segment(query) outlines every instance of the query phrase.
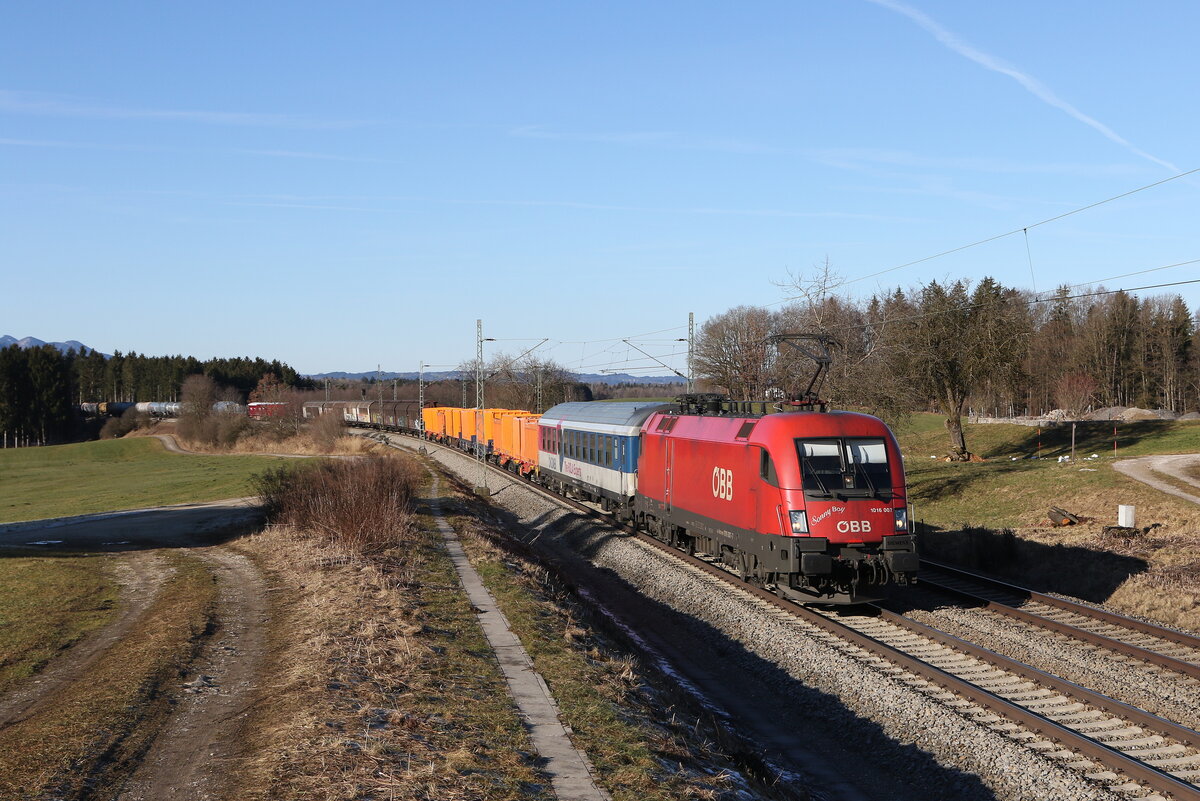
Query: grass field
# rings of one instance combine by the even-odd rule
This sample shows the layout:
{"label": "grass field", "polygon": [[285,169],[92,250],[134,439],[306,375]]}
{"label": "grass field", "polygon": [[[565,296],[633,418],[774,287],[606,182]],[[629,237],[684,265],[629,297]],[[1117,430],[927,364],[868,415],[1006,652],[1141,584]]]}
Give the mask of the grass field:
{"label": "grass field", "polygon": [[188,455],[169,453],[157,439],[134,438],[45,447],[0,450],[0,523],[38,519],[242,496],[250,493],[249,477],[278,462],[273,457]]}
{"label": "grass field", "polygon": [[95,555],[30,556],[27,552],[0,551],[0,694],[6,691],[15,683],[38,671],[54,656],[112,619],[116,610],[117,588],[105,568],[110,557]]}
{"label": "grass field", "polygon": [[1148,512],[1175,515],[1193,514],[1189,504],[1149,489],[1115,472],[1110,465],[1116,460],[1151,454],[1200,452],[1200,422],[1155,421],[1117,424],[1117,451],[1113,450],[1113,423],[1079,423],[1076,432],[1076,459],[1062,464],[1057,458],[1071,453],[1071,425],[1048,429],[1002,424],[964,425],[968,447],[986,461],[966,463],[944,462],[941,457],[948,452],[948,440],[940,415],[913,415],[898,431],[916,519],[944,528],[960,528],[966,525],[1005,527],[1036,526],[1045,519],[1050,504],[1098,519],[1115,518],[1117,503],[1144,504]]}
{"label": "grass field", "polygon": [[[1070,453],[1071,425],[1042,430],[1006,424],[966,425],[967,447],[985,461],[950,463],[939,458],[948,451],[948,441],[940,416],[916,415],[898,430],[914,512],[922,533],[921,546],[927,555],[998,574],[1020,583],[1110,604],[1124,612],[1200,631],[1200,563],[1195,555],[1200,544],[1200,506],[1144,485],[1114,470],[1113,461],[1145,455],[1200,452],[1200,424],[1195,421],[1118,423],[1113,454],[1113,422],[1077,425],[1075,460],[1059,462],[1058,457]],[[1118,505],[1135,505],[1139,529],[1123,534],[1105,533],[1105,526],[1116,526]],[[1081,525],[1057,528],[1050,526],[1048,508],[1058,506],[1081,517]]]}

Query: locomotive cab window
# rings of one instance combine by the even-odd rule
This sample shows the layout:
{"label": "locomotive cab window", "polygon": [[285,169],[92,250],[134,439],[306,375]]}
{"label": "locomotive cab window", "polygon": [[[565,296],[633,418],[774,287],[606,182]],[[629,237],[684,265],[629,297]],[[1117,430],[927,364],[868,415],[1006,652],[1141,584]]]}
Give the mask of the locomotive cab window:
{"label": "locomotive cab window", "polygon": [[771,486],[779,486],[778,479],[774,463],[769,452],[765,448],[760,450],[760,477]]}
{"label": "locomotive cab window", "polygon": [[870,496],[891,497],[891,479],[885,440],[876,438],[828,438],[795,441],[801,467],[802,485],[805,492],[819,497],[863,497]]}

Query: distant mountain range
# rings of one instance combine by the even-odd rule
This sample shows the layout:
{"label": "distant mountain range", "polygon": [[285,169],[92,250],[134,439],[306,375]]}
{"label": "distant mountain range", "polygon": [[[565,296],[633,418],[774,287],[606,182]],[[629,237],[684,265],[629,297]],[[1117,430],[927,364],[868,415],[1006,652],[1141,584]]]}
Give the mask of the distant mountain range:
{"label": "distant mountain range", "polygon": [[[621,373],[613,374],[574,374],[575,380],[584,383],[601,383],[613,385],[628,384],[648,384],[663,385],[684,383],[684,379],[674,376],[637,376]],[[385,381],[396,380],[417,380],[419,376],[418,372],[387,372],[366,371],[357,373],[343,372],[332,372],[306,375],[315,381],[329,380],[366,380],[378,378]],[[445,371],[443,372],[424,372],[424,379],[427,383],[445,380],[460,380],[460,371]],[[468,381],[474,376],[468,375]]]}
{"label": "distant mountain range", "polygon": [[0,348],[5,348],[15,344],[23,349],[35,348],[49,344],[63,353],[76,352],[82,353],[94,350],[80,342],[73,340],[62,342],[46,342],[34,337],[26,337],[18,339],[10,335],[2,335],[0,339]]}

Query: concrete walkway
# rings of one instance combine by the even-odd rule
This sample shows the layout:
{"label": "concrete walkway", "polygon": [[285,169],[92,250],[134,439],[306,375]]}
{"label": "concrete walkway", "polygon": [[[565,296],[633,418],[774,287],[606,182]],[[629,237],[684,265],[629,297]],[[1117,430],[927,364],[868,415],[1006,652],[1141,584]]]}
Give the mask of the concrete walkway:
{"label": "concrete walkway", "polygon": [[[436,524],[444,537],[449,554],[470,601],[476,609],[485,635],[496,655],[512,696],[527,727],[534,749],[546,762],[544,769],[551,777],[553,789],[560,801],[609,801],[609,795],[594,784],[589,761],[571,742],[567,731],[560,719],[557,706],[544,680],[535,670],[531,660],[469,561],[453,529],[445,520],[435,499],[433,506]],[[432,495],[437,498],[440,481],[435,474]]]}

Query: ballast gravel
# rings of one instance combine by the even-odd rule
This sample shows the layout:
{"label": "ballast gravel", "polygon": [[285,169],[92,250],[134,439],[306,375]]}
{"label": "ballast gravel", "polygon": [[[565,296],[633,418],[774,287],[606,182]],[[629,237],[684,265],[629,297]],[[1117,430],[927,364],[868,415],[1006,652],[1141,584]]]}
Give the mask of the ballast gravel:
{"label": "ballast gravel", "polygon": [[[857,794],[858,798],[930,798],[1076,801],[1130,798],[1061,765],[948,705],[949,695],[937,689],[915,687],[911,676],[872,664],[875,660],[743,592],[732,590],[699,571],[568,510],[509,479],[492,473],[487,478],[493,502],[525,529],[525,543],[547,550],[554,559],[585,558],[602,572],[610,571],[645,597],[645,615],[673,614],[682,652],[718,660],[729,674],[758,685],[770,702],[749,712],[793,730],[793,734],[812,732],[814,753],[841,760],[832,770],[855,778],[877,770],[900,785]],[[477,462],[464,454],[432,446],[428,455],[471,482],[480,476]],[[412,439],[396,436],[390,441],[405,448],[418,447]],[[800,765],[795,772],[814,775]]]}
{"label": "ballast gravel", "polygon": [[949,606],[907,610],[905,616],[1090,689],[1127,704],[1140,708],[1189,728],[1200,729],[1200,682],[1170,670],[1154,668],[1144,662],[1089,645],[1064,635],[1040,629],[986,610]]}

